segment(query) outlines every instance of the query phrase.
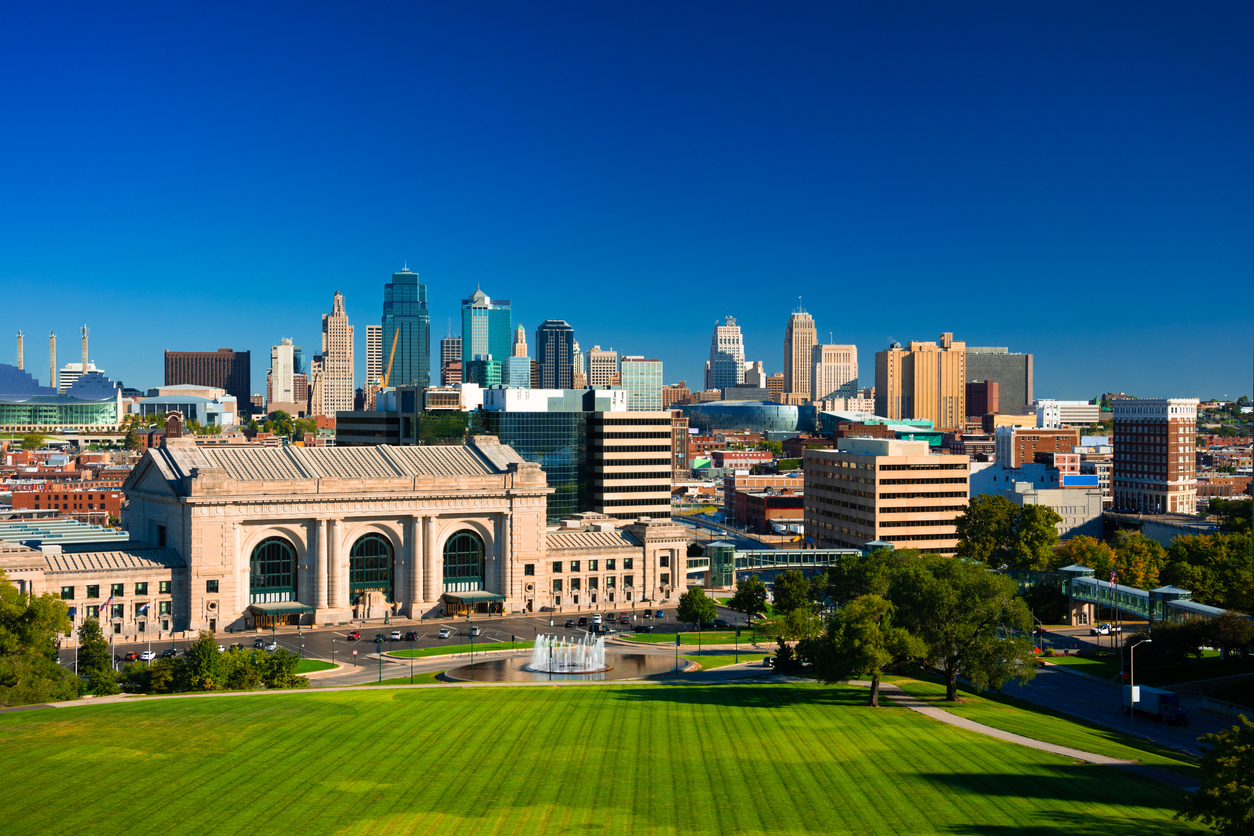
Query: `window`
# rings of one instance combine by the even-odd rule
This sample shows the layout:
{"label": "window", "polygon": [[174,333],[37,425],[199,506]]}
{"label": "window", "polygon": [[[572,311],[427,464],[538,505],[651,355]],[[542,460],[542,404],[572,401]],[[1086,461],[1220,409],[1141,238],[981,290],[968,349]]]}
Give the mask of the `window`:
{"label": "window", "polygon": [[120,619],[124,618],[124,604],[113,604],[111,607],[111,619]]}
{"label": "window", "polygon": [[99,619],[100,609],[99,605],[92,605],[87,607],[87,617],[93,619]]}
{"label": "window", "polygon": [[580,571],[580,561],[570,561],[570,572],[574,573]]}
{"label": "window", "polygon": [[571,591],[577,591],[581,589],[581,579],[577,578],[572,578],[570,587]]}
{"label": "window", "polygon": [[634,558],[627,557],[623,559],[623,568],[627,570],[633,569]]}
{"label": "window", "polygon": [[444,591],[473,591],[482,589],[485,575],[485,548],[482,538],[475,532],[468,530],[462,530],[451,536],[444,546]]}
{"label": "window", "polygon": [[61,592],[60,596],[62,600],[74,600],[74,586],[61,586]]}
{"label": "window", "polygon": [[615,570],[616,566],[616,560],[611,558],[606,560],[606,570],[611,571]]}
{"label": "window", "polygon": [[611,576],[605,577],[605,585],[606,589],[613,589],[616,585],[615,581],[616,581],[615,577]]}
{"label": "window", "polygon": [[110,585],[111,597],[120,597],[124,596],[124,584],[120,583],[115,583]]}
{"label": "window", "polygon": [[598,571],[598,561],[595,559],[590,559],[588,562],[588,567],[589,571]]}
{"label": "window", "polygon": [[171,594],[172,581],[159,581],[159,594]]}
{"label": "window", "polygon": [[206,593],[210,593],[215,594],[219,592],[219,580],[215,579],[206,581]]}
{"label": "window", "polygon": [[670,583],[670,577],[669,573],[663,573],[659,575],[659,581],[662,586],[668,586]]}
{"label": "window", "polygon": [[665,568],[669,568],[669,554],[664,553],[659,555],[659,567]]}
{"label": "window", "polygon": [[[355,601],[358,595],[372,591],[382,592],[389,603],[393,600],[392,579],[393,550],[390,541],[378,534],[371,533],[359,538],[353,545],[350,555],[350,598]],[[292,582],[291,599],[295,598],[295,574],[292,574]]]}
{"label": "window", "polygon": [[554,561],[552,564],[552,572],[555,574],[560,574],[562,571],[562,565],[560,561]]}
{"label": "window", "polygon": [[562,592],[562,579],[553,579],[552,584],[552,592]]}
{"label": "window", "polygon": [[628,575],[623,577],[623,586],[629,588],[634,588],[634,576]]}
{"label": "window", "polygon": [[86,599],[96,599],[100,597],[100,589],[99,585],[88,585],[86,588]]}
{"label": "window", "polygon": [[159,615],[166,616],[170,615],[172,611],[172,601],[161,601],[159,604]]}
{"label": "window", "polygon": [[165,547],[167,542],[166,533],[166,527],[163,525],[159,525],[155,526],[156,534],[157,547]]}
{"label": "window", "polygon": [[134,587],[136,596],[147,595],[148,591],[148,585],[145,581],[140,583],[136,583]]}
{"label": "window", "polygon": [[598,589],[598,577],[590,577],[588,580],[588,587],[589,591]]}
{"label": "window", "polygon": [[140,616],[144,616],[149,612],[146,608],[147,604],[145,603],[136,602],[133,606],[134,612],[134,616],[137,620]]}

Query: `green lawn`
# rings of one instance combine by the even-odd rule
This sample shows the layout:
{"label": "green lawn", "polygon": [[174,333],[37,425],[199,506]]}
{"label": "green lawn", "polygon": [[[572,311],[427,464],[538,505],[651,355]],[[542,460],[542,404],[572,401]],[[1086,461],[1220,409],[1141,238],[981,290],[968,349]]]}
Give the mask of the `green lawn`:
{"label": "green lawn", "polygon": [[[421,648],[387,651],[391,656],[407,658],[413,657],[418,658],[471,652],[471,644],[451,644],[428,648]],[[507,642],[503,643],[477,643],[473,646],[475,652],[508,650],[513,649],[528,649],[534,647],[534,642],[524,642],[520,641],[513,644]]]}
{"label": "green lawn", "polygon": [[[674,645],[676,635],[681,636],[681,646],[698,645],[698,632],[683,632],[678,634],[672,633],[661,633],[623,634],[620,638],[629,641],[656,644],[669,644]],[[700,644],[707,645],[735,644],[737,639],[734,631],[706,631],[701,634]],[[738,641],[741,646],[752,647],[752,632],[744,629]],[[759,633],[759,644],[769,644],[773,645],[773,641],[763,633]]]}
{"label": "green lawn", "polygon": [[427,684],[441,682],[436,678],[440,672],[436,671],[434,672],[418,673],[413,676],[412,681],[409,676],[388,679],[378,682],[359,683],[359,687],[376,686],[393,686],[415,684]]}
{"label": "green lawn", "polygon": [[1046,662],[1060,665],[1106,680],[1118,673],[1121,669],[1120,657],[1112,655],[1107,657],[1069,656],[1043,657]]}
{"label": "green lawn", "polygon": [[[737,663],[737,656],[733,653],[721,651],[714,653],[695,655],[689,655],[681,654],[681,658],[697,662],[705,669],[711,669],[724,667]],[[739,662],[755,661],[760,663],[766,654],[760,652],[748,653],[742,651],[739,655]],[[769,672],[769,669],[763,668],[762,672]]]}
{"label": "green lawn", "polygon": [[[250,836],[261,833],[358,834],[673,834],[1030,834],[1034,836],[1184,834],[1195,829],[1170,820],[1183,793],[1120,770],[1090,766],[961,730],[897,707],[867,709],[864,689],[802,685],[622,686],[375,690],[179,699],[0,714],[0,768],[10,786],[22,789],[2,805],[5,836],[54,833],[132,834],[138,831]],[[67,792],[66,775],[91,776]]]}
{"label": "green lawn", "polygon": [[892,680],[909,694],[934,703],[939,707],[970,720],[1035,739],[1108,756],[1139,761],[1183,774],[1197,776],[1198,770],[1195,760],[1166,748],[1109,730],[1081,723],[1028,702],[986,691],[978,694],[968,687],[961,687],[962,693],[959,703],[945,702],[945,687],[939,682],[902,678]]}
{"label": "green lawn", "polygon": [[[1185,666],[1159,670],[1151,663],[1143,663],[1139,659],[1137,666],[1137,684],[1160,687],[1202,680],[1254,673],[1254,659],[1241,659],[1235,656],[1220,662],[1218,651],[1203,651],[1203,657],[1200,661],[1192,657]],[[1108,679],[1121,671],[1120,657],[1116,655],[1102,657],[1070,656],[1046,657],[1046,661],[1067,666],[1102,679]]]}
{"label": "green lawn", "polygon": [[302,659],[296,663],[295,673],[302,674],[331,669],[336,666],[327,661],[312,659]]}

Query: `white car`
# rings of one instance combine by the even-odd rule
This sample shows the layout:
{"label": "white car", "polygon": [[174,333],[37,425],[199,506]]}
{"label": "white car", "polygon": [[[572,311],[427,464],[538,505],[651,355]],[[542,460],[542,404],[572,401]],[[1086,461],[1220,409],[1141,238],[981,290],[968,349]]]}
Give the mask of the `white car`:
{"label": "white car", "polygon": [[437,635],[437,638],[442,639],[447,639],[451,637],[453,633],[452,629],[446,627],[440,629]]}
{"label": "white car", "polygon": [[141,661],[147,661],[149,662],[155,660],[157,656],[156,652],[149,650],[141,653],[139,657]]}
{"label": "white car", "polygon": [[265,645],[265,650],[271,652],[277,651],[279,647],[278,643],[275,641],[271,641]]}
{"label": "white car", "polygon": [[592,624],[602,624],[603,620],[602,615],[598,613],[592,616]]}
{"label": "white car", "polygon": [[398,630],[395,630],[390,633],[389,641],[402,641],[402,632]]}

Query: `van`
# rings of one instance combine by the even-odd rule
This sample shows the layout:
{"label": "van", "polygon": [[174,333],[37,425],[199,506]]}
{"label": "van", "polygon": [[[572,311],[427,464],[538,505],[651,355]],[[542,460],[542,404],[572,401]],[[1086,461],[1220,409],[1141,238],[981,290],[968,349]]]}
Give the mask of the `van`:
{"label": "van", "polygon": [[592,623],[598,625],[603,623],[603,619],[602,615],[598,613],[592,616]]}

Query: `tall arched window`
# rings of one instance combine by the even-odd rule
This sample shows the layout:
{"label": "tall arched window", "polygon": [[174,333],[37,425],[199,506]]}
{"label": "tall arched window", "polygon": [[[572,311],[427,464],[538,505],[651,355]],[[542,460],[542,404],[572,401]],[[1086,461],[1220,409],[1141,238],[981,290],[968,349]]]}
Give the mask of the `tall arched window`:
{"label": "tall arched window", "polygon": [[475,532],[468,530],[461,530],[446,541],[443,556],[444,590],[450,592],[483,590],[485,550],[482,538]]}
{"label": "tall arched window", "polygon": [[350,594],[354,602],[363,593],[376,590],[383,592],[388,602],[394,601],[392,584],[394,551],[389,540],[381,534],[371,533],[363,536],[354,543],[350,553]]}
{"label": "tall arched window", "polygon": [[296,550],[287,539],[278,536],[265,538],[253,549],[250,560],[250,603],[270,603],[296,600]]}

